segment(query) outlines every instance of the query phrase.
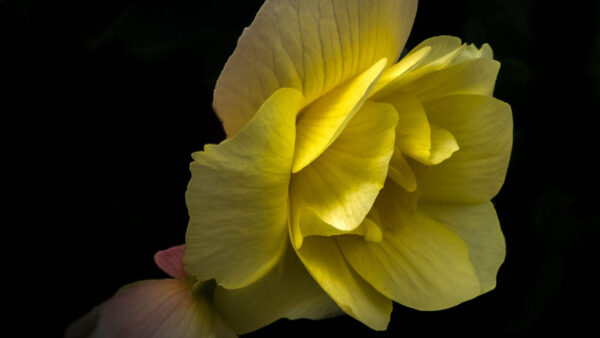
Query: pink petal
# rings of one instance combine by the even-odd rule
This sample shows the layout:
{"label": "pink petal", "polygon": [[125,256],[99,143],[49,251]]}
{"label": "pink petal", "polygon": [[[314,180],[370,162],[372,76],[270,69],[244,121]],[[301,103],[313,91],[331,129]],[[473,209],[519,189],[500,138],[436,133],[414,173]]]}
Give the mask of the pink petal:
{"label": "pink petal", "polygon": [[158,251],[154,256],[154,260],[158,267],[171,277],[181,280],[187,280],[190,276],[185,272],[183,262],[183,257],[185,253],[185,244],[181,245],[175,246],[165,250]]}

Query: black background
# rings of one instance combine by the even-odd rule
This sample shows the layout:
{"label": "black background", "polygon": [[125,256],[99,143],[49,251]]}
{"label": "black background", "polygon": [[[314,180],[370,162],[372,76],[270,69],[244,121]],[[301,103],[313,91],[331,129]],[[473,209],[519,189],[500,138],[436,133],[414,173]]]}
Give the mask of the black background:
{"label": "black background", "polygon": [[[0,1],[0,20],[3,68],[17,69],[18,75],[2,102],[8,109],[2,120],[11,122],[13,114],[25,119],[45,118],[50,138],[35,144],[36,149],[53,142],[54,165],[62,175],[46,178],[57,185],[59,237],[53,247],[59,248],[59,266],[51,266],[59,280],[57,335],[71,322],[129,282],[165,276],[152,262],[155,251],[182,243],[188,219],[184,199],[191,153],[225,138],[211,107],[213,86],[241,31],[251,22],[262,1],[117,1],[4,1]],[[387,332],[375,332],[347,316],[323,321],[280,321],[247,336],[252,337],[274,336],[325,337],[338,334],[389,337],[528,336],[565,330],[575,336],[592,329],[593,311],[584,310],[597,296],[597,253],[598,227],[596,166],[593,161],[598,153],[596,116],[600,97],[600,46],[598,1],[575,1],[552,4],[546,0],[421,1],[408,49],[428,37],[443,34],[457,35],[467,42],[490,43],[501,66],[495,96],[512,104],[515,128],[514,147],[506,184],[494,200],[507,242],[507,258],[498,275],[496,290],[451,309],[438,312],[419,312],[396,304]],[[17,148],[16,131],[3,126],[4,147]]]}

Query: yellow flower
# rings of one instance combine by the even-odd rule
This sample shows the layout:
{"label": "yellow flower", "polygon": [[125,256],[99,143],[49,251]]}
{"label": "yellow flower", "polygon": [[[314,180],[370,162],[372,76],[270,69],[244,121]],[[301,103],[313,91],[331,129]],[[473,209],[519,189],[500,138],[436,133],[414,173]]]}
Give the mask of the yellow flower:
{"label": "yellow flower", "polygon": [[233,338],[237,337],[225,324],[216,312],[205,294],[204,289],[212,290],[210,283],[196,283],[195,279],[184,272],[182,260],[185,250],[185,245],[180,245],[158,252],[155,256],[155,262],[162,270],[173,278],[169,279],[147,280],[128,285],[120,289],[115,296],[96,307],[87,314],[70,325],[65,334],[65,338],[100,338],[111,337],[128,338],[151,337],[171,337],[194,338],[200,337],[213,338]]}
{"label": "yellow flower", "polygon": [[187,235],[186,270],[200,280],[215,279],[214,303],[219,311],[237,333],[251,332],[279,318],[323,318],[344,312],[376,330],[387,328],[393,301],[420,310],[436,310],[451,307],[494,288],[497,270],[505,258],[505,244],[491,200],[504,182],[512,143],[512,115],[509,105],[491,97],[499,66],[487,44],[480,49],[445,35],[423,41],[397,63],[413,22],[418,2],[410,0],[267,0],[242,36],[222,72],[215,89],[214,108],[221,119],[229,139],[193,154],[192,173],[186,196],[190,219]]}

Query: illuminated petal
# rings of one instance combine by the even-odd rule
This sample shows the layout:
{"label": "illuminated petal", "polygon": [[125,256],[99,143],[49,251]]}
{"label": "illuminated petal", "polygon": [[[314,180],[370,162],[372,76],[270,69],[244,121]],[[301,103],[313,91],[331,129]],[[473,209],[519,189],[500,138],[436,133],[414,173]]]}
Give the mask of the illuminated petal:
{"label": "illuminated petal", "polygon": [[96,330],[91,338],[113,337],[118,338],[157,337],[236,337],[234,333],[227,327],[206,300],[201,297],[193,296],[189,288],[181,281],[173,279],[145,281],[133,284],[122,289],[112,298],[103,304]]}
{"label": "illuminated petal", "polygon": [[385,102],[392,104],[398,113],[399,120],[396,129],[396,145],[400,152],[426,165],[433,165],[438,164],[447,159],[459,148],[453,136],[449,131],[430,124],[423,106],[415,96],[398,94],[393,96],[387,97]]}
{"label": "illuminated petal", "polygon": [[303,93],[307,104],[351,78],[365,71],[380,59],[386,58],[389,65],[394,64],[403,48],[414,19],[417,4],[417,0],[350,0],[344,1],[296,0],[267,0],[258,13],[254,21],[243,33],[235,50],[227,62],[217,82],[213,107],[223,122],[227,134],[230,138],[248,122],[265,99],[278,89],[284,87],[294,88]]}
{"label": "illuminated petal", "polygon": [[[294,240],[297,247],[301,245],[302,237],[316,234],[335,233],[328,230],[319,230],[324,226],[316,221],[321,219],[335,229],[343,231],[351,231],[359,226],[369,211],[386,178],[389,162],[394,148],[394,128],[397,122],[396,112],[390,105],[370,102],[366,102],[337,139],[322,155],[301,171],[293,175],[290,186],[292,209],[291,217],[296,237]],[[314,222],[307,219],[301,222],[300,217],[316,218]]]}
{"label": "illuminated petal", "polygon": [[186,197],[190,218],[186,239],[187,248],[184,260],[186,271],[200,280],[215,278],[218,284],[227,288],[238,288],[247,285],[261,277],[277,263],[284,250],[287,239],[288,205],[288,191],[295,140],[295,118],[303,97],[294,89],[281,89],[268,99],[248,125],[233,138],[227,140],[217,146],[206,146],[205,151],[192,154],[195,161],[191,165],[192,177],[188,187]]}
{"label": "illuminated petal", "polygon": [[463,239],[468,246],[470,259],[481,284],[482,294],[495,288],[497,272],[504,260],[506,252],[505,242],[495,210],[491,202],[481,204],[469,205],[446,203],[420,203],[419,208],[423,213],[441,223]]}
{"label": "illuminated petal", "polygon": [[368,92],[386,65],[386,60],[382,59],[361,75],[337,87],[333,91],[318,99],[301,112],[297,124],[296,148],[292,172],[296,173],[305,167],[325,151],[330,144],[334,142],[337,137],[348,123],[361,107],[367,96]]}
{"label": "illuminated petal", "polygon": [[480,284],[470,260],[467,246],[461,238],[441,224],[417,211],[404,219],[395,217],[398,208],[406,208],[400,199],[376,204],[384,230],[382,242],[370,243],[357,236],[342,236],[336,238],[344,256],[357,273],[382,294],[401,304],[420,310],[437,310],[451,307],[480,294]]}
{"label": "illuminated petal", "polygon": [[175,246],[168,249],[157,252],[154,256],[154,260],[157,265],[162,270],[170,276],[177,279],[183,280],[187,280],[190,276],[185,272],[183,263],[183,259],[185,252],[185,244],[183,245]]}
{"label": "illuminated petal", "polygon": [[509,105],[492,97],[469,95],[457,95],[424,102],[424,106],[430,121],[435,124],[450,131],[456,139],[460,148],[451,158],[436,166],[432,167],[422,175],[417,177],[422,200],[450,201],[460,203],[482,203],[488,201],[497,194],[504,181],[508,165],[512,143],[512,133],[513,127],[511,110]]}
{"label": "illuminated petal", "polygon": [[341,310],[310,276],[296,255],[293,249],[289,245],[287,252],[277,266],[255,283],[240,289],[230,290],[219,287],[215,289],[214,299],[216,308],[226,321],[231,324],[231,328],[239,335],[253,331],[269,324],[280,318],[297,319],[301,318],[318,319],[326,318],[342,314]]}
{"label": "illuminated petal", "polygon": [[392,309],[392,302],[376,290],[353,271],[344,258],[334,238],[316,236],[306,238],[302,247],[297,250],[298,255],[310,273],[317,282],[330,296],[344,312],[375,330],[386,330]]}

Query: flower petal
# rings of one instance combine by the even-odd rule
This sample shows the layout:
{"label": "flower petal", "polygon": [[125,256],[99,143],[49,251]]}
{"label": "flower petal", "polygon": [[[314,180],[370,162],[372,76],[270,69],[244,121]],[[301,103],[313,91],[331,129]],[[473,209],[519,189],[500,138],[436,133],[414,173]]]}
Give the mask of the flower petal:
{"label": "flower petal", "polygon": [[492,95],[500,65],[498,61],[487,58],[479,58],[466,61],[429,73],[417,78],[401,87],[399,91],[411,93],[415,95],[422,101],[428,100],[439,97],[457,94]]}
{"label": "flower petal", "polygon": [[307,0],[298,1],[288,0],[267,0],[258,13],[254,21],[243,33],[236,48],[223,69],[216,86],[213,107],[223,122],[227,135],[232,136],[247,123],[267,97],[280,88],[287,87],[296,89],[303,93],[307,104],[349,79],[365,71],[380,59],[387,58],[389,66],[396,61],[406,41],[416,13],[417,0],[357,0],[335,1]]}
{"label": "flower petal", "polygon": [[186,197],[190,218],[186,239],[187,248],[184,260],[186,271],[200,280],[215,278],[218,284],[227,288],[238,288],[247,285],[261,277],[277,263],[285,248],[288,217],[288,190],[295,140],[295,118],[302,101],[302,96],[296,90],[283,88],[276,92],[268,99],[248,125],[233,138],[227,140],[217,146],[206,146],[204,152],[193,153],[194,161],[191,165],[192,177],[188,186]]}
{"label": "flower petal", "polygon": [[349,123],[337,139],[322,155],[301,171],[292,176],[290,187],[292,210],[291,214],[293,227],[297,238],[294,239],[298,248],[301,244],[302,237],[321,233],[317,227],[323,226],[311,221],[299,222],[302,214],[310,216],[304,209],[311,209],[317,217],[337,230],[351,231],[359,226],[369,211],[386,178],[389,162],[394,148],[394,129],[397,122],[396,112],[391,105],[371,102],[367,102]]}
{"label": "flower petal", "polygon": [[190,290],[183,281],[172,279],[145,281],[133,284],[122,289],[112,298],[103,304],[97,326],[92,338],[109,337],[127,338],[148,337],[237,337],[234,333],[227,327],[205,299],[193,296]]}
{"label": "flower petal", "polygon": [[388,172],[388,176],[397,184],[401,187],[408,192],[414,192],[417,187],[417,183],[415,175],[407,160],[405,159],[400,150],[396,146],[394,153],[390,162],[390,166]]}
{"label": "flower petal", "polygon": [[389,322],[392,306],[391,301],[376,290],[353,271],[344,258],[334,238],[317,236],[306,238],[302,247],[296,251],[309,272],[317,282],[338,305],[344,312],[375,330],[385,330]]}
{"label": "flower petal", "polygon": [[301,112],[297,121],[296,142],[296,147],[292,172],[296,173],[305,167],[322,154],[344,129],[347,124],[359,110],[366,99],[369,91],[386,65],[386,59],[381,59],[365,72],[358,76],[337,87],[332,91],[313,102]]}
{"label": "flower petal", "polygon": [[499,269],[504,260],[506,252],[505,242],[495,210],[491,202],[472,205],[455,204],[443,203],[421,203],[418,208],[429,217],[443,224],[465,241],[469,249],[469,255],[481,284],[482,294],[496,288],[496,276]]}
{"label": "flower petal", "polygon": [[382,294],[401,304],[420,310],[437,310],[451,307],[480,294],[479,280],[470,261],[467,246],[458,236],[438,222],[419,212],[413,213],[403,221],[395,216],[396,210],[388,210],[389,206],[397,209],[406,207],[401,203],[388,200],[386,204],[376,203],[384,231],[382,241],[378,243],[370,243],[357,236],[341,236],[336,238],[344,256],[357,273]]}
{"label": "flower petal", "polygon": [[504,181],[509,161],[512,144],[512,132],[513,126],[511,109],[509,105],[492,97],[472,95],[455,95],[428,101],[423,103],[429,119],[433,123],[450,131],[456,139],[460,148],[451,158],[436,166],[432,167],[421,176],[417,175],[422,200],[449,201],[459,203],[482,203],[488,201],[497,194]]}
{"label": "flower petal", "polygon": [[448,36],[438,36],[426,40],[411,50],[398,64],[402,63],[405,59],[410,60],[411,68],[405,71],[392,73],[388,70],[382,75],[381,79],[374,88],[371,95],[374,99],[381,100],[385,97],[396,95],[400,93],[409,93],[417,96],[421,101],[454,94],[466,94],[491,95],[493,91],[497,74],[500,66],[499,62],[492,59],[492,51],[488,44],[484,44],[480,50],[473,45],[462,44],[459,38]]}
{"label": "flower petal", "polygon": [[413,95],[406,95],[398,94],[382,99],[394,106],[398,114],[399,120],[396,129],[396,145],[400,152],[426,165],[433,165],[438,164],[447,159],[459,148],[453,136],[449,131],[430,124],[424,108],[418,99]]}
{"label": "flower petal", "polygon": [[230,290],[219,287],[215,289],[214,297],[215,307],[236,333],[243,334],[256,330],[273,322],[280,318],[297,319],[301,318],[318,319],[327,318],[341,314],[341,310],[310,276],[296,255],[292,247],[288,245],[287,252],[276,267],[256,282],[240,289]]}
{"label": "flower petal", "polygon": [[170,276],[177,279],[182,280],[187,280],[190,276],[185,272],[183,263],[183,259],[185,252],[185,244],[181,245],[175,246],[165,250],[158,251],[154,256],[154,260],[161,270],[162,270]]}

